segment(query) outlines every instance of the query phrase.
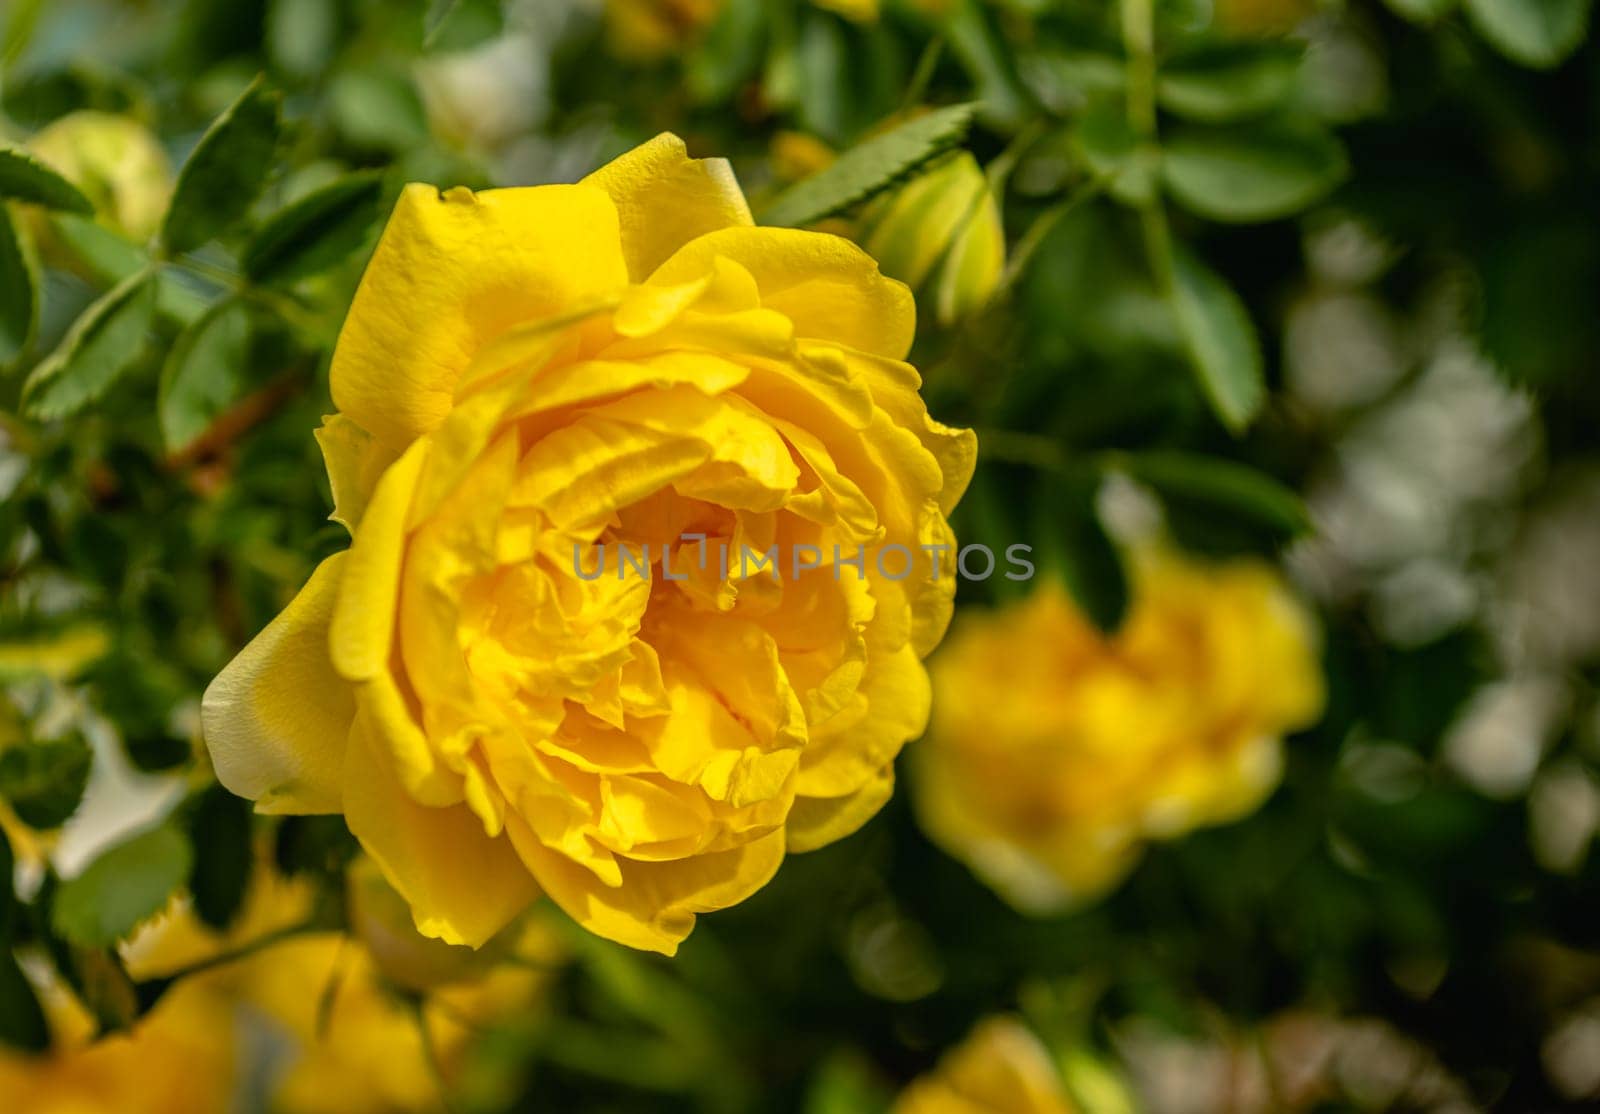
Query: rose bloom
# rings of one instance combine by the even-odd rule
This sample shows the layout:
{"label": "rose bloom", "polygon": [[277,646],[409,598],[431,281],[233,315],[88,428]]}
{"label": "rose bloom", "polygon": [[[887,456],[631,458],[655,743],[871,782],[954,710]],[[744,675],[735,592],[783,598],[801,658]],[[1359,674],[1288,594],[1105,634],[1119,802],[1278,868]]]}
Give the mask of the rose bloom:
{"label": "rose bloom", "polygon": [[891,1114],[1077,1114],[1080,1108],[1069,1096],[1048,1051],[1020,1020],[1002,1015],[981,1021],[961,1044],[944,1055],[935,1070],[913,1081],[897,1098]]}
{"label": "rose bloom", "polygon": [[1280,779],[1283,734],[1316,721],[1324,701],[1313,626],[1271,567],[1249,560],[1208,567],[1167,552],[1148,550],[1134,556],[1131,609],[1117,634],[1103,636],[1052,580],[1010,608],[964,614],[933,667],[937,702],[933,725],[914,762],[916,801],[924,830],[1018,908],[1031,912],[1053,912],[1107,891],[1133,867],[1144,842],[1235,819],[1255,810]]}
{"label": "rose bloom", "polygon": [[[272,813],[340,812],[429,936],[479,946],[542,891],[593,933],[670,955],[701,913],[740,902],[770,879],[787,851],[815,848],[855,830],[891,795],[895,753],[924,729],[931,693],[921,659],[940,640],[951,610],[953,553],[920,548],[954,543],[945,518],[971,475],[975,438],[930,420],[906,355],[915,325],[910,293],[850,242],[826,234],[756,226],[725,162],[687,160],[681,140],[663,134],[577,184],[483,191],[407,187],[367,268],[331,362],[335,414],[319,430],[337,509],[354,542],[318,567],[297,599],[214,680],[203,701],[203,731],[222,783]],[[719,569],[718,546],[779,551],[784,569]],[[650,577],[618,568],[615,545],[650,546]],[[822,567],[795,574],[788,556],[807,544],[821,551]],[[912,550],[910,571],[893,555],[884,576],[870,554],[892,544]],[[832,563],[869,546],[864,574]]]}

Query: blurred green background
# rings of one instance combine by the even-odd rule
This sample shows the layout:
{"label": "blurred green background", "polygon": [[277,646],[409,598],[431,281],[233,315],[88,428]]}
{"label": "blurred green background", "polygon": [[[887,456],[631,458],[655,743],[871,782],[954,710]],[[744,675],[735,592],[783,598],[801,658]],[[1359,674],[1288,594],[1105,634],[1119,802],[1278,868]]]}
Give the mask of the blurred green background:
{"label": "blurred green background", "polygon": [[[906,785],[860,834],[787,864],[745,905],[704,918],[675,961],[643,956],[569,933],[533,1007],[473,1028],[473,1066],[445,1073],[463,1109],[877,1112],[985,1016],[1018,1012],[1058,1061],[1074,1106],[1090,1111],[1593,1109],[1600,1096],[1600,873],[1589,847],[1600,819],[1600,460],[1600,51],[1588,40],[1589,0],[884,0],[883,4],[740,0],[389,0],[6,0],[0,11],[0,137],[74,181],[82,197],[53,197],[19,158],[0,166],[0,593],[0,779],[17,882],[0,922],[17,959],[0,969],[5,1038],[20,1049],[44,1045],[45,981],[70,986],[104,1030],[135,1026],[170,986],[128,971],[116,943],[183,890],[206,925],[226,929],[262,873],[297,875],[323,931],[343,928],[350,840],[337,819],[260,820],[213,783],[197,735],[197,699],[209,679],[343,541],[310,432],[327,411],[327,358],[366,255],[402,182],[476,187],[570,181],[663,129],[733,163],[755,211],[870,238],[894,203],[958,139],[986,172],[1007,249],[1000,275],[927,277],[914,359],[935,416],[979,429],[981,466],[955,521],[962,541],[1031,541],[1097,623],[1115,628],[1127,604],[1117,518],[1154,508],[1191,553],[1274,559],[1321,616],[1329,699],[1321,723],[1289,742],[1283,785],[1252,818],[1153,846],[1128,881],[1091,908],[1039,919],[1014,911],[920,833]],[[223,112],[266,121],[240,136],[183,229],[158,234],[177,170]],[[875,154],[853,195],[823,168],[932,106],[975,105],[935,139]],[[963,607],[1007,602],[998,580],[961,586]],[[239,1083],[241,1109],[297,1108]],[[438,1106],[432,1095],[373,1099],[372,1109]],[[895,236],[938,236],[911,216]]]}

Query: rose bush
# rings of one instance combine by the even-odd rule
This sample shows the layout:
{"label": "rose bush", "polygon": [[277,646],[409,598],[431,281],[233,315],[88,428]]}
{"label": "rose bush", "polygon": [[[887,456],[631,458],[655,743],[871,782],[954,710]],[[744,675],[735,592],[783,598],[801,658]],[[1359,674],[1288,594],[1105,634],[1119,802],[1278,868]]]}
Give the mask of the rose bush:
{"label": "rose bush", "polygon": [[934,665],[938,712],[915,764],[918,809],[927,833],[1022,910],[1053,911],[1098,896],[1125,877],[1147,841],[1238,818],[1255,809],[1280,779],[1284,733],[1313,724],[1323,708],[1323,684],[1312,623],[1271,567],[1246,559],[1210,567],[1151,547],[1135,557],[1132,606],[1122,628],[1110,637],[1097,630],[1053,580],[1009,609],[965,615]]}
{"label": "rose bush", "polygon": [[[473,192],[407,187],[358,288],[331,364],[334,414],[318,433],[349,550],[325,560],[299,595],[213,682],[203,702],[203,733],[223,784],[272,813],[338,812],[411,907],[419,930],[453,943],[483,944],[541,890],[594,933],[671,954],[701,913],[738,903],[769,880],[787,851],[818,847],[856,829],[890,796],[895,753],[923,730],[931,696],[922,660],[944,633],[954,588],[950,557],[928,548],[952,542],[946,516],[971,476],[975,437],[930,420],[906,355],[915,325],[911,294],[850,242],[826,234],[756,226],[725,162],[689,160],[678,138],[663,134],[577,184]],[[818,568],[773,570],[697,559],[720,545],[758,551],[816,546]],[[833,558],[891,544],[907,547],[911,568],[841,567]],[[618,545],[650,549],[649,577],[602,556]]]}

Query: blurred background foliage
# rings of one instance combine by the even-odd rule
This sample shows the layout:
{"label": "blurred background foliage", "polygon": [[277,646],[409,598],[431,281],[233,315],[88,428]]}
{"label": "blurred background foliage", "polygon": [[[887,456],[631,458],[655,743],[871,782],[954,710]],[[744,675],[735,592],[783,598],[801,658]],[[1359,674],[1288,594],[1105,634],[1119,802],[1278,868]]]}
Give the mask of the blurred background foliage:
{"label": "blurred background foliage", "polygon": [[[245,1109],[434,1109],[445,1100],[467,1109],[877,1112],[991,1014],[1019,1015],[1073,1110],[1590,1109],[1600,1093],[1599,703],[1600,470],[1593,431],[1600,416],[1600,54],[1587,39],[1590,0],[432,0],[5,0],[0,28],[0,787],[15,891],[0,892],[0,1034],[12,1047],[0,1089],[39,1078],[68,987],[93,1032],[155,1026],[187,970],[261,961],[306,1001],[337,1001],[338,966],[263,945],[281,935],[351,933],[375,959],[376,1007],[347,1026],[372,1054],[336,1062],[350,1095],[231,1083]],[[1026,542],[1100,627],[1114,631],[1129,607],[1122,543],[1155,517],[1191,553],[1279,560],[1322,618],[1328,701],[1321,723],[1290,740],[1282,788],[1249,820],[1153,846],[1128,881],[1094,906],[1047,918],[1015,912],[921,834],[905,789],[856,837],[800,857],[747,904],[706,919],[673,962],[544,926],[536,1001],[471,1019],[469,1069],[429,1035],[415,957],[385,966],[384,947],[410,931],[362,919],[354,846],[338,818],[260,819],[214,784],[197,735],[201,689],[341,541],[310,431],[328,410],[326,360],[367,253],[402,182],[496,186],[570,180],[661,129],[733,161],[759,219],[854,235],[919,292],[918,364],[934,414],[979,429],[982,462],[956,524],[962,541]],[[177,919],[211,941],[210,952],[164,972],[140,963],[128,940]],[[999,578],[962,585],[963,606],[1001,605],[1027,588]],[[411,1090],[378,1087],[389,1063],[439,1068]],[[277,919],[246,917],[252,893],[288,885]],[[340,1048],[336,1021],[275,1029]],[[982,1038],[1016,1046],[1013,1021]]]}

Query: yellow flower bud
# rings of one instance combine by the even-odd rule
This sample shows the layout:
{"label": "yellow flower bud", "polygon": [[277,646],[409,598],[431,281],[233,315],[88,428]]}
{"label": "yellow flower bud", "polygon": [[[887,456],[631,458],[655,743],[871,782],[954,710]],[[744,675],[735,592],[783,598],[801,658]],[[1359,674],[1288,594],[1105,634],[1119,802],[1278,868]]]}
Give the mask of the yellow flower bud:
{"label": "yellow flower bud", "polygon": [[936,318],[947,326],[986,303],[1000,280],[1005,260],[1005,241],[998,206],[982,170],[970,153],[962,151],[912,180],[868,214],[863,244],[887,273],[934,297]]}

